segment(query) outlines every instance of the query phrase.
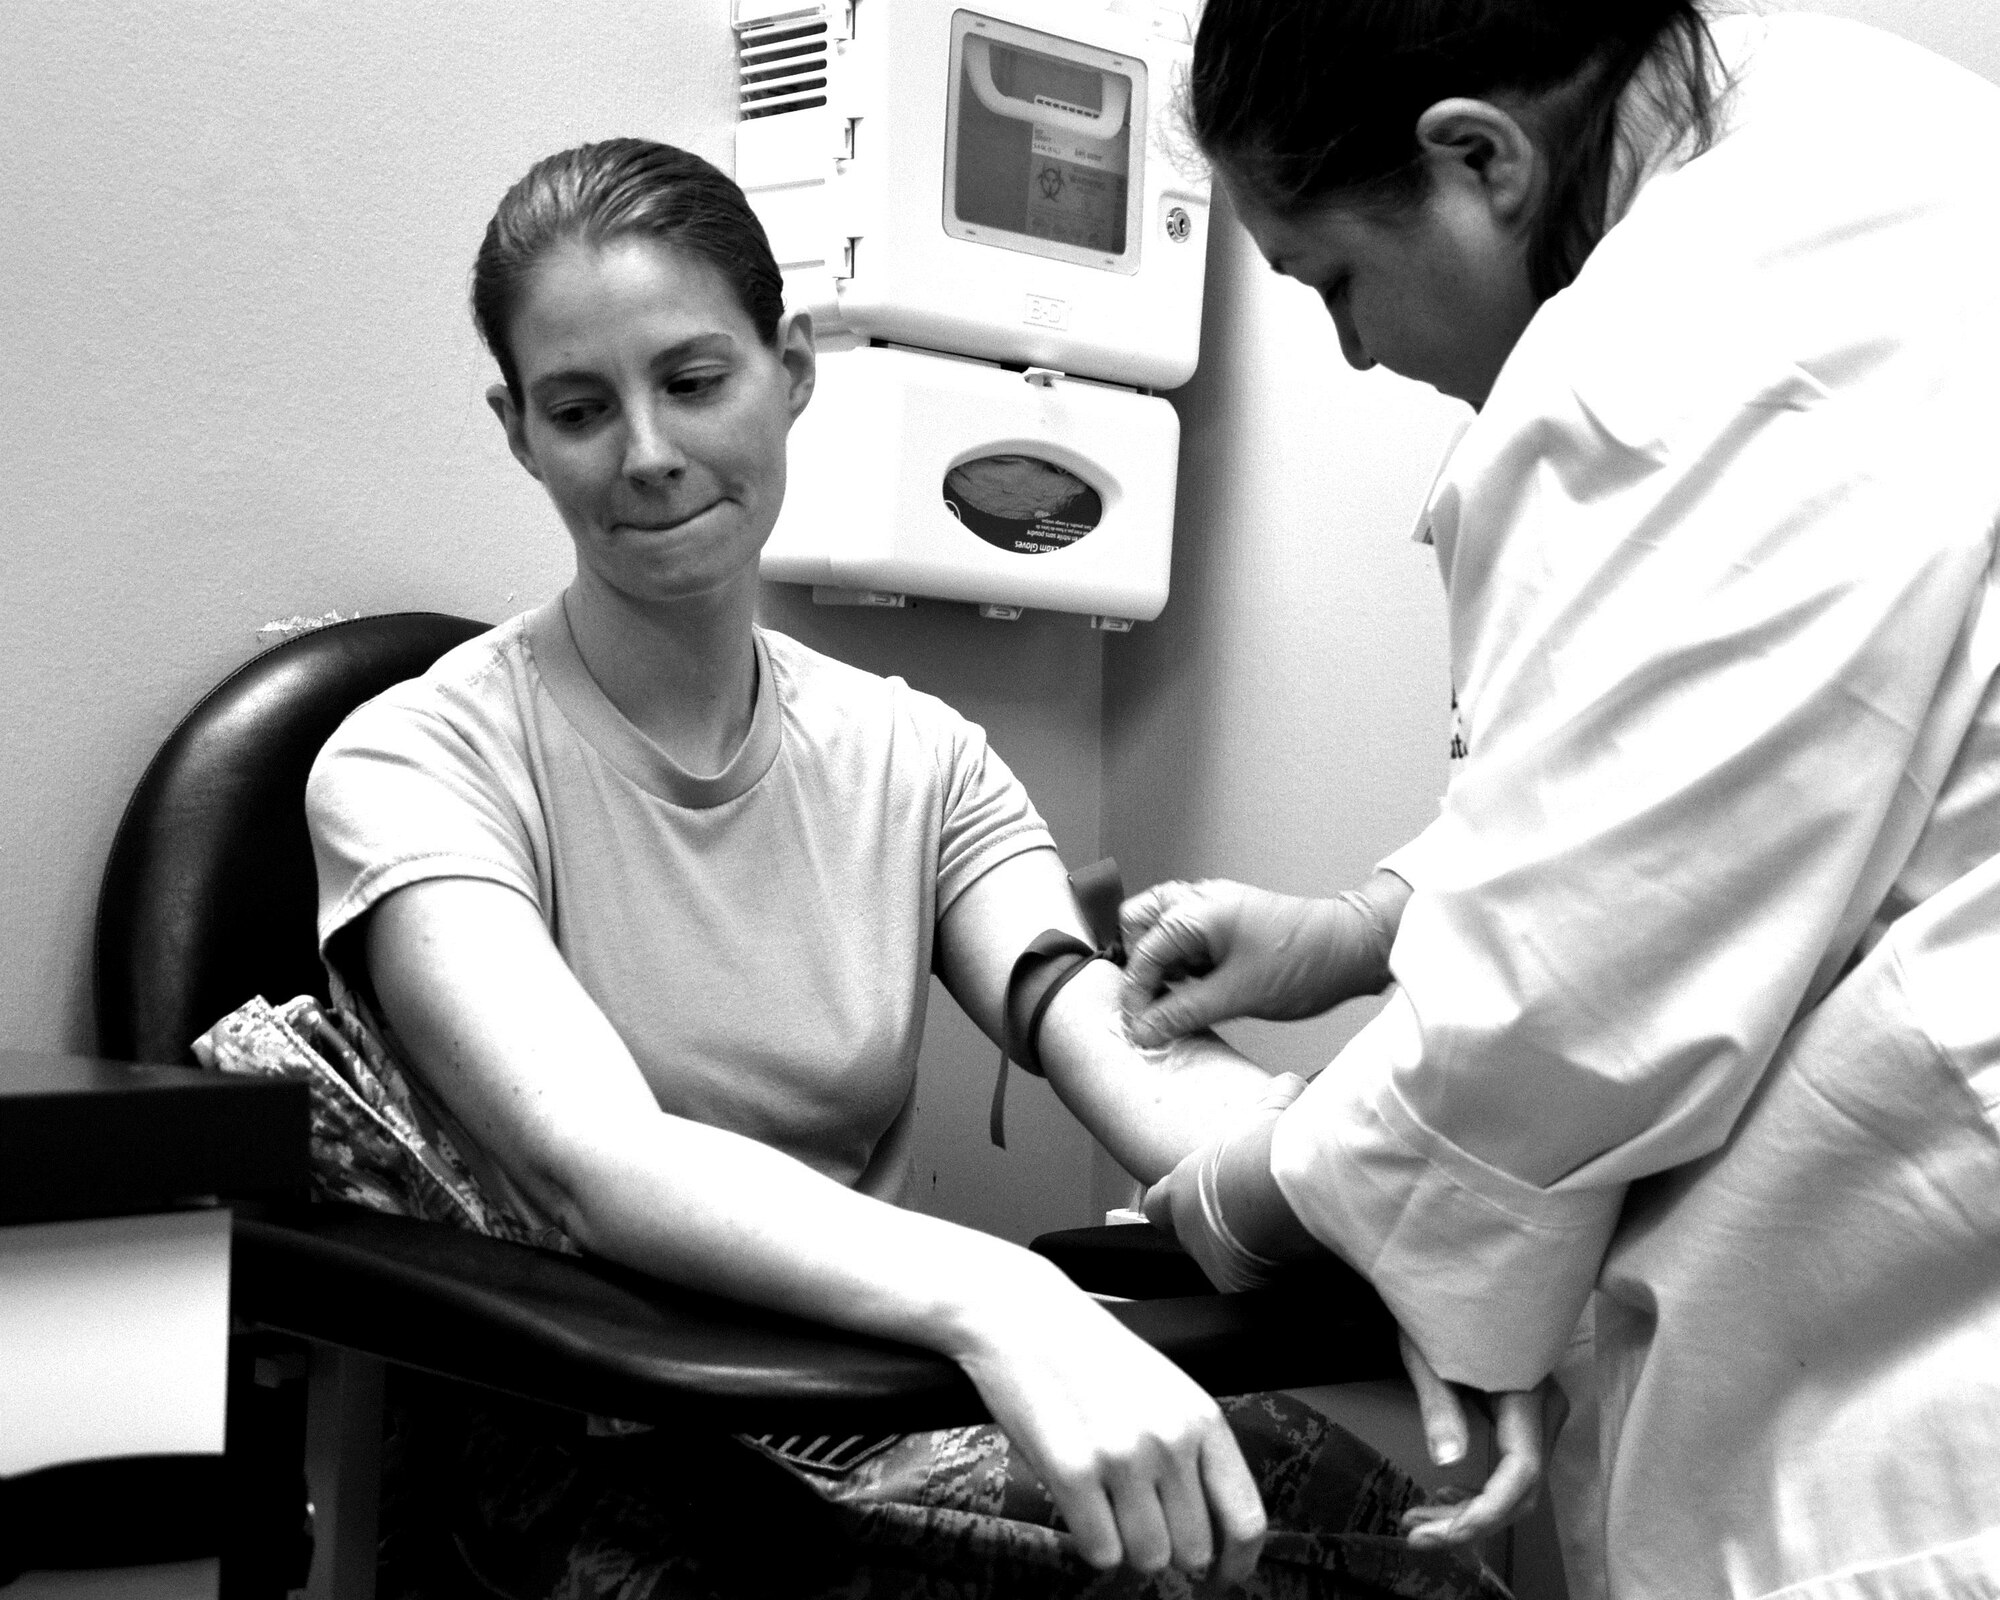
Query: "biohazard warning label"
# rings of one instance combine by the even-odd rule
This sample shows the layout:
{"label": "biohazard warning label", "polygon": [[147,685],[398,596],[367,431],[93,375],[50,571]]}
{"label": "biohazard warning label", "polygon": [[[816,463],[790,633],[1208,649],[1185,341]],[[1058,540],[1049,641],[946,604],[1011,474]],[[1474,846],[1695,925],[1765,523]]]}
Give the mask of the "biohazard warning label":
{"label": "biohazard warning label", "polygon": [[1098,140],[1066,132],[1037,121],[1033,128],[1026,216],[1028,235],[1112,255],[1122,255],[1126,247],[1127,172],[1125,139]]}

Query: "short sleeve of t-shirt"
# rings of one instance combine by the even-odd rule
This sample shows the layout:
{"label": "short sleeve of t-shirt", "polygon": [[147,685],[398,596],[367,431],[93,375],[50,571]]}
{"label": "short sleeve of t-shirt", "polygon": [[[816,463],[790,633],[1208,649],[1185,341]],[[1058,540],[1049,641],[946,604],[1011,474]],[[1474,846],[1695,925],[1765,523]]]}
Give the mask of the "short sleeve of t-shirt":
{"label": "short sleeve of t-shirt", "polygon": [[1053,846],[1053,841],[1025,791],[1003,759],[989,745],[982,729],[931,696],[906,690],[907,697],[931,724],[944,794],[938,855],[937,912],[941,917],[962,892],[993,866],[1027,849]]}
{"label": "short sleeve of t-shirt", "polygon": [[541,886],[542,831],[518,721],[496,711],[514,698],[491,680],[518,672],[518,619],[451,651],[423,678],[397,685],[350,716],[323,749],[308,780],[307,809],[319,880],[318,932],[322,947],[382,898],[409,883],[444,877],[473,877],[507,885],[547,910]]}

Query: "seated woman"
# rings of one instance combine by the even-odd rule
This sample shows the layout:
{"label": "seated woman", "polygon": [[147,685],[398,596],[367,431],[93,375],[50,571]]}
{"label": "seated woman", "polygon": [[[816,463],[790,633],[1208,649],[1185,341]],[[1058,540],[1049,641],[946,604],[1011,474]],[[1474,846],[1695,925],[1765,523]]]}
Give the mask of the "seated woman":
{"label": "seated woman", "polygon": [[[996,1040],[1015,956],[1045,927],[1081,930],[1049,832],[981,732],[935,699],[835,662],[754,624],[759,555],[784,497],[786,434],[811,397],[815,364],[808,317],[783,311],[779,270],[739,190],[699,158],[659,144],[620,139],[539,162],[505,197],[477,257],[472,306],[504,379],[488,393],[515,457],[547,490],[576,547],[576,578],[560,596],[474,640],[354,714],[321,754],[308,791],[328,963],[381,1026],[486,1189],[532,1227],[555,1226],[582,1249],[671,1281],[944,1352],[967,1371],[1001,1429],[953,1437],[987,1475],[960,1512],[1016,1509],[1007,1462],[1069,1529],[1074,1550],[1031,1586],[1049,1594],[1115,1565],[1242,1579],[1256,1562],[1267,1519],[1243,1453],[1215,1403],[1041,1259],[999,1240],[897,1207],[930,972]],[[744,1482],[727,1440],[695,1471],[668,1472],[666,1442],[593,1446],[583,1431],[486,1411],[445,1473],[479,1480],[450,1531],[489,1593],[763,1592],[738,1549],[735,1579],[685,1578],[710,1518],[701,1484]],[[1092,964],[1046,1008],[1038,1050],[1055,1089],[1136,1177],[1159,1178],[1225,1116],[1271,1092],[1264,1074],[1211,1038],[1147,1059],[1123,1040],[1115,970]],[[1402,1553],[1425,1582],[1464,1570],[1391,1540],[1410,1486],[1346,1441],[1353,1468],[1338,1527]]]}

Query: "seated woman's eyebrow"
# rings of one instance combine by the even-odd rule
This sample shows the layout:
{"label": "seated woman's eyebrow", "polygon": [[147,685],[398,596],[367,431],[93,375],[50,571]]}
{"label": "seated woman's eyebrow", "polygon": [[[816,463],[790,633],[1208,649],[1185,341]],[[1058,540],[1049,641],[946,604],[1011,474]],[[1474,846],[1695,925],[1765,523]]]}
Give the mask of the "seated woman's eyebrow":
{"label": "seated woman's eyebrow", "polygon": [[[665,347],[653,356],[647,365],[654,371],[666,370],[690,360],[708,357],[732,357],[739,351],[739,342],[725,332],[713,332],[694,336]],[[583,368],[565,368],[542,374],[528,385],[528,394],[539,399],[549,390],[576,384],[602,381],[602,374],[595,370]]]}
{"label": "seated woman's eyebrow", "polygon": [[694,336],[665,347],[654,356],[651,365],[656,369],[676,364],[691,359],[712,356],[734,356],[739,348],[739,341],[730,333],[718,330]]}

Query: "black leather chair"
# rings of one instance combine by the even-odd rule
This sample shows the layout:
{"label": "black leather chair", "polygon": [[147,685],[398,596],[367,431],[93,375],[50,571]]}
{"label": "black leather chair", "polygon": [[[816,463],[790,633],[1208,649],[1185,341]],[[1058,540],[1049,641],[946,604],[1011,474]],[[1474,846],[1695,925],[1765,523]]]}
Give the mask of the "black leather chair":
{"label": "black leather chair", "polygon": [[[403,1365],[573,1409],[657,1423],[718,1423],[733,1429],[909,1429],[982,1420],[977,1393],[953,1364],[925,1350],[857,1336],[672,1287],[597,1260],[568,1257],[357,1208],[299,1203],[236,1218],[231,1296],[238,1324],[295,1335],[315,1346],[316,1467],[322,1543],[312,1593],[367,1594],[372,1584],[373,1480],[366,1469],[340,1477],[379,1422],[379,1362]],[[335,624],[279,644],[232,673],[189,713],[145,771],[117,832],[104,876],[96,928],[96,1012],[101,1056],[153,1062],[190,1062],[192,1039],[251,995],[327,994],[314,940],[315,879],[301,796],[315,754],[350,710],[484,628],[449,615],[409,612]],[[1331,1275],[1307,1289],[1215,1296],[1169,1240],[1144,1228],[1071,1230],[1036,1242],[1088,1287],[1111,1294],[1183,1293],[1114,1306],[1114,1314],[1217,1394],[1397,1373],[1393,1324],[1361,1279]]]}

